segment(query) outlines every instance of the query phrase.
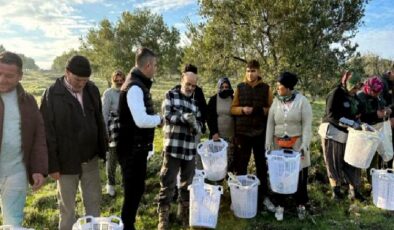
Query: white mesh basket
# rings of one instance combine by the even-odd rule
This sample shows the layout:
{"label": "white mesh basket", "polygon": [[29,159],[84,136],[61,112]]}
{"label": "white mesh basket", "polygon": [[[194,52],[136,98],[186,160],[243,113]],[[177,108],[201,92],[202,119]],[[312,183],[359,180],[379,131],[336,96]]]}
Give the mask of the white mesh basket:
{"label": "white mesh basket", "polygon": [[372,178],[372,189],[373,203],[378,207],[387,210],[394,210],[394,173],[392,169],[387,169],[381,170],[371,169],[370,174],[371,172]]}
{"label": "white mesh basket", "polygon": [[189,186],[190,194],[190,201],[189,224],[192,228],[193,227],[216,228],[220,203],[221,195],[223,194],[223,190],[222,186],[211,185],[205,183],[201,184],[199,183],[195,183]]}
{"label": "white mesh basket", "polygon": [[197,148],[197,152],[201,157],[202,162],[204,170],[206,174],[206,179],[213,181],[218,181],[224,179],[226,175],[227,171],[227,149],[228,145],[227,142],[222,139],[219,141],[208,140],[202,143],[198,144]]}
{"label": "white mesh basket", "polygon": [[380,141],[379,133],[375,131],[364,131],[349,129],[348,139],[347,139],[344,158],[345,162],[357,168],[365,169],[369,167],[379,144],[381,140]]}
{"label": "white mesh basket", "polygon": [[272,191],[276,193],[285,194],[292,194],[297,191],[299,174],[300,168],[300,153],[295,151],[286,149],[280,150],[273,150],[266,154],[268,165],[268,170],[270,183]]}
{"label": "white mesh basket", "polygon": [[11,225],[2,225],[1,227],[0,225],[0,230],[35,230],[32,228],[27,228],[19,227],[15,227]]}
{"label": "white mesh basket", "polygon": [[230,188],[231,200],[231,207],[234,213],[234,215],[240,218],[252,218],[256,215],[257,211],[258,187],[260,182],[256,176],[252,175],[244,175],[240,176],[236,176],[237,180],[232,179],[234,178],[229,177],[228,184]]}
{"label": "white mesh basket", "polygon": [[73,225],[72,230],[123,230],[124,226],[122,220],[118,217],[114,216],[106,217],[100,217],[86,216],[78,219],[76,223]]}

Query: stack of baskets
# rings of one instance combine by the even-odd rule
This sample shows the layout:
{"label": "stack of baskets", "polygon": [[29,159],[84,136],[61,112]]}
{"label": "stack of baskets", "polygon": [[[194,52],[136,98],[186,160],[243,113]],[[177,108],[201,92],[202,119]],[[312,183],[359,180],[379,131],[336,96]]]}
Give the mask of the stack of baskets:
{"label": "stack of baskets", "polygon": [[75,224],[73,225],[72,230],[123,230],[124,226],[122,220],[118,217],[114,216],[106,217],[102,217],[84,216],[86,217],[79,218]]}
{"label": "stack of baskets", "polygon": [[189,222],[190,226],[195,227],[216,228],[220,203],[221,195],[223,194],[223,190],[222,186],[208,184],[204,183],[205,174],[204,171],[197,170],[194,178],[193,179],[193,183],[189,186],[190,194],[190,203]]}
{"label": "stack of baskets", "polygon": [[371,172],[372,178],[372,189],[373,203],[378,207],[387,210],[394,210],[394,171],[391,169],[385,169],[379,170],[375,169],[371,169],[370,174]]}

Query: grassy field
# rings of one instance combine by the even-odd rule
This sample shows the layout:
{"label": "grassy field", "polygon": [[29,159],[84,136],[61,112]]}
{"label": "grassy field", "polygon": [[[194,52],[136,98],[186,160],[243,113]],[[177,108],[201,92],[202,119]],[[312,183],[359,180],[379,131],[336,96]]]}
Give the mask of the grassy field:
{"label": "grassy field", "polygon": [[[312,165],[309,170],[309,182],[308,187],[310,198],[310,203],[308,207],[309,216],[303,221],[299,221],[295,210],[289,201],[290,208],[285,207],[284,221],[278,223],[272,213],[262,212],[252,219],[239,219],[233,215],[229,207],[231,202],[228,188],[224,182],[225,192],[221,199],[221,203],[217,229],[233,229],[238,230],[251,229],[394,229],[394,223],[393,214],[375,207],[369,197],[366,203],[351,202],[346,199],[341,202],[335,202],[330,199],[331,193],[327,181],[325,169],[321,152],[320,142],[317,133],[317,127],[324,112],[324,104],[323,100],[317,100],[313,105],[314,119],[313,126],[314,136],[312,146]],[[57,229],[58,217],[58,207],[56,197],[56,184],[52,179],[48,179],[46,185],[39,191],[35,193],[29,192],[25,213],[24,225],[38,230],[43,229],[53,230]],[[156,229],[158,218],[156,211],[156,199],[159,189],[159,170],[161,165],[162,131],[157,129],[155,141],[155,154],[149,162],[146,192],[141,203],[137,220],[137,229]],[[122,200],[122,190],[120,186],[120,170],[117,175],[117,197],[112,198],[105,194],[105,181],[104,165],[101,161],[101,171],[103,198],[101,209],[102,216],[116,215],[120,216]],[[45,88],[51,84],[58,75],[51,73],[28,73],[24,78],[23,83],[27,91],[31,92],[39,99]],[[164,96],[165,92],[178,83],[174,80],[167,80],[157,77],[152,90],[156,108],[158,108]],[[171,229],[182,229],[175,219],[176,204],[173,204],[170,219],[172,223]],[[84,212],[80,195],[77,199],[77,215],[82,216]],[[214,93],[214,84],[210,85],[203,85],[207,97]],[[93,78],[102,93],[105,88],[106,82]],[[371,186],[364,180],[364,192]]]}

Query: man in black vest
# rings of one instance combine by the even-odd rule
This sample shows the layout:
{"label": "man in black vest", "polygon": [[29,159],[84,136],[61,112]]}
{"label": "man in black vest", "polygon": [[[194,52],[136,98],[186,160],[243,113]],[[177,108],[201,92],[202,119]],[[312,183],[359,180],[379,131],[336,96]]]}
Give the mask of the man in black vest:
{"label": "man in black vest", "polygon": [[156,71],[156,55],[150,50],[146,48],[139,48],[136,53],[136,65],[130,72],[121,88],[119,103],[119,115],[120,129],[118,139],[117,150],[119,162],[122,170],[124,191],[124,200],[121,215],[125,230],[135,230],[134,224],[137,211],[141,198],[145,189],[145,184],[148,152],[152,149],[152,145],[154,137],[154,128],[162,124],[163,120],[160,115],[154,113],[153,103],[150,92],[152,84],[152,80]]}
{"label": "man in black vest", "polygon": [[247,166],[253,149],[257,176],[260,181],[258,200],[258,207],[261,208],[263,203],[261,198],[265,197],[264,204],[270,211],[275,212],[275,207],[268,198],[267,168],[265,154],[265,139],[267,118],[268,112],[273,100],[272,92],[269,86],[263,82],[260,73],[260,66],[258,60],[252,60],[247,63],[246,72],[244,82],[240,83],[236,88],[231,109],[231,113],[235,116],[236,121],[235,138],[235,148],[233,163],[231,167],[235,174],[239,175],[243,175],[247,174]]}

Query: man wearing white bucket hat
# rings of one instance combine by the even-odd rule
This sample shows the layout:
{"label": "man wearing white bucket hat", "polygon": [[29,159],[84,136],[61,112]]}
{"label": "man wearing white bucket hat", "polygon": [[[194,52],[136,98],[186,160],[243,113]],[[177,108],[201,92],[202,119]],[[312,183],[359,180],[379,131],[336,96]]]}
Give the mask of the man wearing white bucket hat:
{"label": "man wearing white bucket hat", "polygon": [[196,137],[201,133],[202,124],[201,113],[196,101],[192,97],[197,84],[197,75],[192,72],[186,72],[181,75],[181,88],[175,88],[167,92],[166,97],[163,103],[163,116],[165,117],[164,134],[164,139],[163,162],[160,174],[160,183],[161,187],[159,195],[159,202],[158,207],[159,219],[158,230],[169,229],[169,216],[170,204],[172,200],[176,184],[176,176],[180,170],[180,181],[178,214],[184,225],[187,225],[189,217],[188,213],[189,207],[189,194],[188,187],[191,183],[194,175],[195,166],[196,144]]}

